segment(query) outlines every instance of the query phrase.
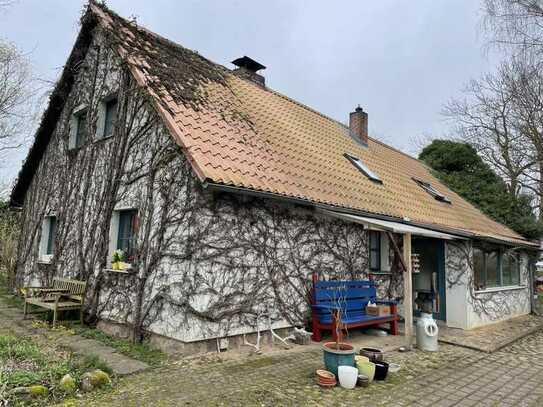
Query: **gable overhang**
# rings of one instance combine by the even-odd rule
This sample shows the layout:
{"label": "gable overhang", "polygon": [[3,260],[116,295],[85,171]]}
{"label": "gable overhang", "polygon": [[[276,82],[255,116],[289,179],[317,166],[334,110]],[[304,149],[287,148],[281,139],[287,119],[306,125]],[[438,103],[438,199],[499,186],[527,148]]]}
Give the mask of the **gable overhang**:
{"label": "gable overhang", "polygon": [[48,106],[43,114],[41,121],[35,135],[34,142],[30,148],[26,158],[18,175],[10,195],[9,204],[10,208],[21,208],[24,204],[27,191],[30,185],[48,145],[51,137],[55,130],[57,123],[64,108],[67,98],[73,87],[78,70],[78,65],[85,57],[93,38],[93,32],[98,23],[96,16],[92,12],[87,12],[81,20],[81,28],[75,43],[61,74],[49,98]]}
{"label": "gable overhang", "polygon": [[319,212],[330,217],[350,222],[361,224],[366,228],[370,230],[384,231],[399,234],[404,234],[409,233],[415,236],[419,236],[445,240],[467,240],[467,237],[454,235],[436,231],[407,224],[391,221],[349,214],[323,209],[318,209]]}
{"label": "gable overhang", "polygon": [[468,231],[449,228],[434,224],[431,225],[364,211],[341,207],[324,203],[319,203],[305,199],[292,197],[279,194],[217,183],[208,179],[203,181],[203,187],[211,191],[237,194],[259,198],[273,199],[280,202],[308,207],[326,216],[340,218],[344,221],[368,225],[372,224],[370,228],[390,231],[396,233],[409,233],[416,235],[437,238],[447,240],[482,240],[497,244],[510,246],[539,251],[539,244],[530,241],[498,236],[493,236],[473,233]]}

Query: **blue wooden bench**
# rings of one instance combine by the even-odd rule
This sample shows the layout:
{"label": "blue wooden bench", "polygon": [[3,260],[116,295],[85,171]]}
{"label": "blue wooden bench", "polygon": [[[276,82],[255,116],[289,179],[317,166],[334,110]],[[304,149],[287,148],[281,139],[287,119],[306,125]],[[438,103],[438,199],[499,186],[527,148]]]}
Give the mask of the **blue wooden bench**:
{"label": "blue wooden bench", "polygon": [[[376,287],[375,282],[369,280],[347,281],[318,281],[314,275],[313,281],[312,304],[312,319],[313,341],[322,341],[322,330],[331,330],[334,340],[341,339],[343,329],[355,328],[389,323],[391,335],[398,335],[398,324],[397,305],[396,301],[378,300],[376,296]],[[374,316],[366,314],[366,306],[371,299],[372,303],[391,305],[391,311],[390,315]]]}

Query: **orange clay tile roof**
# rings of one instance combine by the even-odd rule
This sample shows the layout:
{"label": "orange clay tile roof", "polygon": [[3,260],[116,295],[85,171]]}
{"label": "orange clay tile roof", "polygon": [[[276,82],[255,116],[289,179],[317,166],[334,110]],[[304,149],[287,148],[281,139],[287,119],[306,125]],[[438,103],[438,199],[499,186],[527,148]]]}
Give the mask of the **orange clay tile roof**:
{"label": "orange clay tile roof", "polygon": [[[168,68],[169,60],[160,58],[167,52],[171,54],[172,48],[186,54],[187,50],[121,18],[104,7],[90,4],[101,26],[107,30],[114,30],[120,44],[120,54],[128,59],[133,73],[141,85],[147,87],[155,99],[155,104],[176,141],[182,146],[199,177],[204,181],[310,201],[363,212],[403,219],[408,218],[416,224],[517,243],[527,243],[521,236],[503,225],[490,219],[469,203],[440,183],[421,162],[378,141],[370,138],[367,149],[351,139],[346,126],[268,88],[264,88],[236,76],[228,70],[192,53],[198,64],[209,64],[203,68],[215,69],[219,79],[199,80],[200,95],[205,95],[205,101],[194,107],[180,96],[171,80],[162,79],[164,73],[153,69],[158,65]],[[344,152],[358,157],[383,180],[383,184],[374,183],[364,176],[344,157]],[[451,204],[437,201],[414,182],[412,176],[427,181],[450,199]],[[194,70],[204,69],[199,65]]]}

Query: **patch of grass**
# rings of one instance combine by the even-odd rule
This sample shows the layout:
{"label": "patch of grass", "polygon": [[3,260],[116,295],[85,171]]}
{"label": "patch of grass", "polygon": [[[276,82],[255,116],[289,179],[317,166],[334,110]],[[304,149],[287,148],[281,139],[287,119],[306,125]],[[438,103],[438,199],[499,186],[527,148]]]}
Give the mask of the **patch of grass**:
{"label": "patch of grass", "polygon": [[234,367],[237,372],[241,371],[252,370],[276,364],[281,362],[281,359],[264,356],[261,356],[254,359],[246,361]]}
{"label": "patch of grass", "polygon": [[126,340],[112,337],[96,329],[85,327],[79,327],[75,330],[77,334],[87,338],[96,340],[115,349],[120,353],[146,363],[151,366],[159,366],[166,359],[166,355],[158,349],[151,347],[149,343],[145,342],[141,343],[136,343]]}
{"label": "patch of grass", "polygon": [[[22,309],[24,305],[24,300],[22,297],[13,295],[7,291],[3,290],[0,289],[0,295],[2,302],[8,305],[9,306],[16,307]],[[0,287],[2,287],[1,284]]]}
{"label": "patch of grass", "polygon": [[[8,395],[10,390],[16,387],[42,385],[49,389],[46,397],[33,399],[31,405],[48,405],[61,400],[67,395],[59,388],[59,382],[62,377],[69,373],[77,382],[85,372],[97,369],[103,370],[110,374],[112,370],[96,357],[78,358],[70,352],[62,351],[54,347],[39,345],[32,338],[5,331],[0,333],[0,390],[4,389],[4,395],[0,394],[0,400]],[[16,405],[26,405],[24,401],[11,394],[6,399]]]}

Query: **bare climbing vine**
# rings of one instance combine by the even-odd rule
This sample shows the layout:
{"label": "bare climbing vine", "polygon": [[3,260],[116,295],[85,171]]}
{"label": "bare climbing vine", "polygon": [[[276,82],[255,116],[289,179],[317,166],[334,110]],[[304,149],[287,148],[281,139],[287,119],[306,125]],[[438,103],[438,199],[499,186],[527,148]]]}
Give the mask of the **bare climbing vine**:
{"label": "bare climbing vine", "polygon": [[[63,111],[26,195],[22,219],[22,237],[18,247],[17,282],[19,286],[29,283],[49,284],[54,276],[67,276],[88,281],[86,320],[108,319],[131,327],[134,340],[140,340],[148,331],[182,340],[189,341],[254,331],[260,317],[265,313],[272,327],[304,323],[308,316],[308,303],[311,275],[316,272],[320,277],[358,279],[367,278],[367,234],[361,226],[319,218],[311,210],[259,199],[207,192],[197,179],[179,146],[174,141],[152,107],[149,93],[137,86],[126,63],[118,57],[118,43],[98,26],[85,58],[75,66],[77,77],[72,92],[65,96]],[[110,231],[113,211],[123,208],[135,208],[139,214],[135,257],[130,275],[110,272]],[[116,95],[118,102],[117,120],[112,138],[99,139],[100,104],[111,95]],[[49,214],[57,217],[54,255],[50,263],[41,263],[39,250],[43,218]],[[69,149],[74,112],[86,108],[88,140],[80,149]],[[191,101],[197,90],[188,86],[180,97]],[[220,74],[204,73],[221,84]]]}
{"label": "bare climbing vine", "polygon": [[[491,321],[503,318],[508,315],[516,314],[520,310],[527,309],[529,301],[529,295],[526,294],[526,289],[503,291],[476,292],[476,288],[473,261],[473,250],[472,243],[468,241],[447,241],[446,270],[446,282],[448,290],[456,286],[459,286],[468,291],[467,299],[470,310],[468,311],[474,313],[480,318],[487,319]],[[526,256],[521,256],[521,271],[520,280],[522,284],[528,281],[528,266]],[[512,248],[508,251],[514,251],[518,249]]]}

